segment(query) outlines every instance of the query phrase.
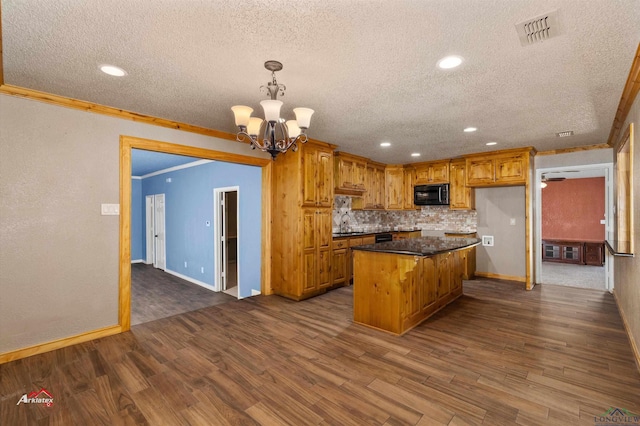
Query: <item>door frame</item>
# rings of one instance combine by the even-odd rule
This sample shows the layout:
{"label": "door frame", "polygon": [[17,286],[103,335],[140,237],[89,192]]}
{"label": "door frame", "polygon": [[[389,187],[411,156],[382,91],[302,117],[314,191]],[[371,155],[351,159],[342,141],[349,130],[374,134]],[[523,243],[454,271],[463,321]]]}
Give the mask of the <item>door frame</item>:
{"label": "door frame", "polygon": [[[597,163],[599,164],[576,165],[570,165],[536,169],[535,172],[535,209],[537,213],[535,220],[535,245],[536,249],[535,267],[536,277],[541,281],[542,261],[542,254],[541,250],[542,240],[542,202],[541,198],[542,194],[541,179],[544,173],[565,171],[569,169],[574,170],[586,170],[603,169],[605,172],[605,238],[612,241],[613,237],[614,220],[613,213],[613,163]],[[606,249],[605,252],[605,284],[607,291],[613,292],[613,265],[614,259]]]}
{"label": "door frame", "polygon": [[[222,278],[221,276],[223,259],[220,250],[218,249],[221,236],[220,209],[220,195],[229,192],[237,192],[236,205],[236,213],[237,219],[236,223],[237,229],[237,240],[240,241],[240,229],[241,227],[239,211],[240,197],[240,186],[234,186],[230,187],[213,188],[214,206],[213,205],[214,210],[213,214],[215,227],[214,230],[214,242],[215,274],[214,291],[221,291],[226,290],[221,287]],[[237,256],[236,260],[237,268],[237,277],[238,299],[240,299],[241,282],[240,277],[240,245],[238,242],[237,247]],[[228,255],[226,249],[224,255]]]}
{"label": "door frame", "polygon": [[[238,154],[135,137],[131,136],[121,135],[119,151],[120,165],[120,198],[119,235],[119,306],[118,319],[122,332],[130,330],[131,314],[131,198],[132,194],[131,175],[131,149],[137,149],[182,155],[245,165],[258,166],[262,168],[262,222],[261,247],[263,259],[261,270],[261,292],[265,295],[272,294],[271,279],[271,233],[270,224],[271,218],[272,170],[272,159],[246,156]],[[218,140],[214,138],[207,138],[206,143]]]}

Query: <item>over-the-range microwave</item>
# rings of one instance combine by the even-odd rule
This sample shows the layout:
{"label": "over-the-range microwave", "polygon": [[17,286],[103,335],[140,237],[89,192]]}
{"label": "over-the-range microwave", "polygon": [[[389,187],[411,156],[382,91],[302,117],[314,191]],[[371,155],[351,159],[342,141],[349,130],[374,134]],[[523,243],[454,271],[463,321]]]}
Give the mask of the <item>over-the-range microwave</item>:
{"label": "over-the-range microwave", "polygon": [[414,205],[450,205],[449,196],[449,184],[433,184],[431,185],[418,185],[414,187]]}

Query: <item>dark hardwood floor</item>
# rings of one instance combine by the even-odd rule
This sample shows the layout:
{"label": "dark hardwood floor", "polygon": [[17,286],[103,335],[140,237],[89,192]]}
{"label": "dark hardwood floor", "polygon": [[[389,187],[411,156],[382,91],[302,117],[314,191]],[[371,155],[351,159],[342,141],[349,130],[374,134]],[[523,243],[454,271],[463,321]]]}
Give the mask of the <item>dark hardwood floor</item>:
{"label": "dark hardwood floor", "polygon": [[[135,326],[128,332],[0,365],[0,425],[78,424],[231,425],[243,424],[336,425],[519,424],[594,425],[594,418],[614,406],[640,414],[640,377],[612,295],[600,291],[545,285],[527,293],[515,284],[488,280],[466,281],[464,296],[401,338],[352,324],[352,288],[346,287],[300,303],[273,296],[260,296],[230,302]],[[22,395],[45,388],[55,399],[51,408],[38,404],[17,404]]]}
{"label": "dark hardwood floor", "polygon": [[228,302],[237,299],[221,292],[214,292],[165,272],[150,265],[136,263],[131,265],[131,324],[135,325],[195,310],[206,307]]}

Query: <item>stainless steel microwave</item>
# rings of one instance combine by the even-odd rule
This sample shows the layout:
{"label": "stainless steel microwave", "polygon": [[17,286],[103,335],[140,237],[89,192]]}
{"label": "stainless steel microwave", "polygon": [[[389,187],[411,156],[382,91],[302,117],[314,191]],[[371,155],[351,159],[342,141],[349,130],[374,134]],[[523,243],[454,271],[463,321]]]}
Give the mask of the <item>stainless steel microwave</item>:
{"label": "stainless steel microwave", "polygon": [[434,184],[432,185],[418,185],[414,187],[414,205],[450,205],[449,196],[449,184]]}

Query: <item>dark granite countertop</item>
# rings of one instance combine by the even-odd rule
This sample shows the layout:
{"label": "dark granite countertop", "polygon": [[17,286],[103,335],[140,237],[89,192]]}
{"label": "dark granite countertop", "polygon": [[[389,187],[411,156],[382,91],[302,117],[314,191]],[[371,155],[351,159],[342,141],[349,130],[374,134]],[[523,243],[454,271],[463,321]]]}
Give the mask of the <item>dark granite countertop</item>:
{"label": "dark granite countertop", "polygon": [[420,237],[405,240],[391,241],[366,245],[354,246],[353,250],[369,251],[420,256],[430,256],[459,249],[475,246],[480,244],[481,240],[477,238],[434,237]]}

